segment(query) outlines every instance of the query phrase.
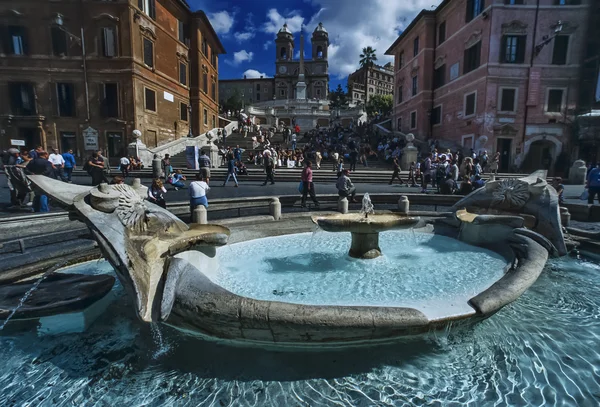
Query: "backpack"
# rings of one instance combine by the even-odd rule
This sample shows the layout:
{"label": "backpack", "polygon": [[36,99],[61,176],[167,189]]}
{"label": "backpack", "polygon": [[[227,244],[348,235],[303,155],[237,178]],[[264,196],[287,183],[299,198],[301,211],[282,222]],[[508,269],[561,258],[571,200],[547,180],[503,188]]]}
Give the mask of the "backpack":
{"label": "backpack", "polygon": [[88,158],[85,162],[82,168],[85,171],[89,174],[91,173],[91,165],[90,167],[89,162],[91,158]]}
{"label": "backpack", "polygon": [[437,179],[441,179],[445,178],[446,174],[446,167],[445,167],[440,164],[441,165],[438,165],[436,172],[436,177]]}

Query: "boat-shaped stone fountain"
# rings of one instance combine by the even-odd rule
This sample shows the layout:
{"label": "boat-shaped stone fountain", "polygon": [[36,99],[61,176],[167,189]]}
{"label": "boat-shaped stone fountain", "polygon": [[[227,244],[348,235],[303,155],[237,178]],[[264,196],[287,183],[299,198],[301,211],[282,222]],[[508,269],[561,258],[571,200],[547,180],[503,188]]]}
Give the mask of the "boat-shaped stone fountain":
{"label": "boat-shaped stone fountain", "polygon": [[[550,254],[565,252],[562,237],[550,228],[540,229],[541,234],[523,227],[523,218],[516,213],[500,214],[476,213],[478,203],[495,204],[518,211],[536,206],[529,200],[536,199],[547,209],[537,213],[553,219],[538,219],[554,226],[558,216],[556,192],[534,176],[504,185],[490,183],[489,190],[465,198],[467,211],[457,208],[447,216],[417,217],[391,213],[374,214],[368,196],[361,214],[288,217],[276,222],[265,222],[263,218],[238,226],[231,221],[228,228],[216,225],[187,225],[169,212],[144,200],[133,187],[104,185],[94,188],[71,185],[40,176],[30,176],[32,183],[66,208],[73,217],[87,224],[107,261],[111,263],[119,279],[133,298],[137,315],[143,322],[160,322],[210,338],[261,346],[298,347],[355,346],[394,341],[403,336],[422,333],[460,321],[477,321],[490,316],[520,296],[539,276]],[[443,301],[454,279],[435,279],[444,269],[432,269],[451,254],[453,258],[454,275],[461,284],[454,284],[455,296]],[[470,277],[483,281],[464,280],[464,252],[475,259],[485,259],[490,268]],[[312,237],[299,234],[314,229],[313,221],[324,231],[316,253],[305,244]],[[379,273],[381,281],[374,284],[367,269],[384,265],[387,273],[394,273],[392,285],[387,274]],[[427,289],[420,302],[406,302],[405,297],[423,285]],[[328,289],[347,283],[346,291],[338,295]],[[419,238],[412,238],[413,234],[395,230],[413,228]],[[432,267],[429,257],[440,256]],[[430,278],[429,283],[422,283],[424,277]],[[425,268],[416,268],[421,260]],[[437,238],[446,240],[433,244]]]}

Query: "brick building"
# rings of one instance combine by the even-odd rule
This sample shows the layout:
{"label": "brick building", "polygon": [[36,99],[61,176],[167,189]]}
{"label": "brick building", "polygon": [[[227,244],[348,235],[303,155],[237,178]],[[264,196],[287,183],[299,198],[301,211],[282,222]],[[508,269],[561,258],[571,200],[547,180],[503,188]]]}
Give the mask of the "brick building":
{"label": "brick building", "polygon": [[[389,63],[383,66],[375,65],[369,70],[368,88],[369,86],[369,97],[376,94],[383,95],[393,95],[394,85],[394,69],[392,64]],[[365,94],[364,89],[366,68],[360,68],[349,75],[347,85],[350,103],[354,104],[365,103]]]}
{"label": "brick building", "polygon": [[405,133],[412,132],[420,139],[436,139],[449,146],[501,152],[501,170],[507,170],[514,166],[527,170],[537,168],[552,169],[562,151],[570,154],[569,143],[578,95],[580,68],[583,56],[590,0],[445,0],[434,10],[421,12],[385,53],[395,57],[395,91],[394,123],[397,129]]}
{"label": "brick building", "polygon": [[192,12],[184,0],[116,0],[112,1],[34,0],[2,1],[0,10],[0,148],[17,145],[30,149],[39,143],[45,148],[73,149],[79,158],[87,156],[95,149],[104,148],[113,162],[130,141],[133,129],[139,129],[143,135],[142,141],[150,148],[188,135],[190,119],[189,106],[192,107],[192,131],[197,135],[216,126],[218,110],[218,55],[225,52],[203,11]]}
{"label": "brick building", "polygon": [[274,78],[249,78],[244,77],[243,79],[235,79],[219,80],[219,88],[220,104],[224,105],[227,100],[235,96],[245,104],[249,105],[253,103],[260,102],[273,99],[275,95],[275,83]]}

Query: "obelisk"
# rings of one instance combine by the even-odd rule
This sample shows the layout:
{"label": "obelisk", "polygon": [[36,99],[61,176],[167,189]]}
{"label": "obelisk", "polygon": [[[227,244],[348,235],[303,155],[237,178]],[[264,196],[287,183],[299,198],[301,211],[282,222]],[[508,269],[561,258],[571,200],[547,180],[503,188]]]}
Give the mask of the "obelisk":
{"label": "obelisk", "polygon": [[306,85],[304,75],[304,38],[301,32],[300,39],[300,57],[299,70],[298,81],[296,85],[296,99],[306,99]]}

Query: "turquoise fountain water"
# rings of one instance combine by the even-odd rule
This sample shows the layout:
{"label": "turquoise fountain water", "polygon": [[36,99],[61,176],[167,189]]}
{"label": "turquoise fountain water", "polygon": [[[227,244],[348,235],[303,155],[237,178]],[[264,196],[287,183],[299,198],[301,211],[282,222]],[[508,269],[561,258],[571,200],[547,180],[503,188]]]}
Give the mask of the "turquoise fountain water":
{"label": "turquoise fountain water", "polygon": [[[460,327],[415,338],[400,346],[378,346],[373,348],[318,352],[275,352],[256,348],[244,349],[201,340],[165,326],[161,327],[164,342],[171,346],[167,352],[156,358],[158,347],[153,338],[150,326],[139,322],[126,295],[118,283],[113,290],[116,299],[92,326],[83,333],[41,337],[30,331],[21,334],[4,332],[0,339],[0,359],[3,363],[0,379],[0,406],[9,406],[169,406],[530,406],[597,406],[600,401],[600,354],[597,344],[600,337],[600,297],[596,294],[600,279],[600,266],[590,262],[565,258],[550,261],[541,277],[520,299],[474,327]],[[70,270],[80,272],[108,272],[106,265],[93,262]],[[430,247],[418,239],[411,244],[413,251]]]}

